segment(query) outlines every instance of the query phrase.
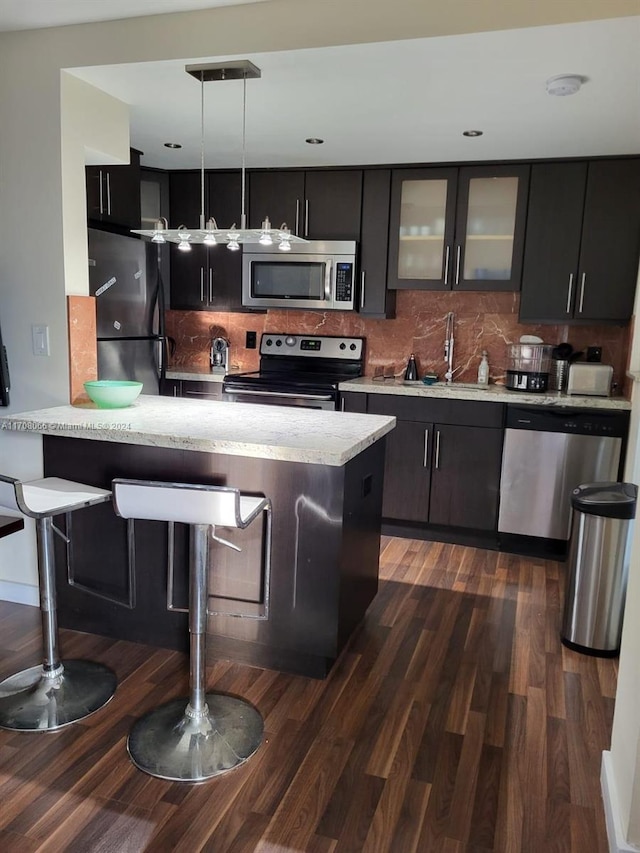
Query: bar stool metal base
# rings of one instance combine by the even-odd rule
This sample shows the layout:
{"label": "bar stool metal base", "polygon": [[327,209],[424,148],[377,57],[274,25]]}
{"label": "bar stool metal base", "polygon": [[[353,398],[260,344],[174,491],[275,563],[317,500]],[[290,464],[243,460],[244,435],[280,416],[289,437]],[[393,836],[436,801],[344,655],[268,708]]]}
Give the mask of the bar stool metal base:
{"label": "bar stool metal base", "polygon": [[135,723],[129,735],[127,749],[134,764],[144,772],[166,780],[200,782],[233,769],[246,761],[260,746],[263,734],[263,720],[259,712],[248,703],[240,699],[215,693],[206,695],[207,713],[191,716],[186,699],[180,698],[154,709]]}
{"label": "bar stool metal base", "polygon": [[41,664],[17,673],[0,682],[0,728],[18,731],[54,731],[85,718],[104,706],[114,695],[117,684],[116,674],[106,666],[92,661],[80,660],[69,660],[63,662],[57,675],[45,675]]}

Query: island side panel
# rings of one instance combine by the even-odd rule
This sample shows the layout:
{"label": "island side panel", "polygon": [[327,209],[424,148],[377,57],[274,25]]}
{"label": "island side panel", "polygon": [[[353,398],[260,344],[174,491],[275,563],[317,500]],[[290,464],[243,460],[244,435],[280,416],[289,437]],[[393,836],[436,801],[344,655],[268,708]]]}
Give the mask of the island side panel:
{"label": "island side panel", "polygon": [[[116,515],[110,502],[56,517],[53,522],[70,538],[69,544],[54,535],[59,626],[91,633],[185,651],[189,648],[187,614],[166,609],[166,590],[168,543],[167,525],[160,522],[142,521],[128,522]],[[57,476],[103,488],[111,488],[112,478],[123,476],[142,479],[180,480],[183,451],[44,435],[43,442],[45,476]],[[130,572],[133,580],[133,608],[108,598],[128,603]],[[71,574],[76,585],[68,583]]]}
{"label": "island side panel", "polygon": [[338,650],[343,647],[363,617],[378,590],[378,578],[385,450],[386,436],[346,464],[345,476],[343,538],[341,552],[340,591],[338,635]]}
{"label": "island side panel", "polygon": [[[273,501],[274,513],[271,600],[271,616],[268,622],[220,616],[209,617],[211,657],[222,657],[323,678],[376,592],[384,441],[373,445],[343,467],[294,463],[45,436],[45,468],[47,476],[62,476],[107,488],[115,476],[172,481],[232,485],[245,491],[269,495]],[[187,614],[166,610],[167,568],[173,558],[175,605],[186,605],[187,567],[186,527],[175,525],[173,539],[165,523],[136,521],[132,533],[107,505],[80,511],[71,518],[70,547],[58,547],[57,568],[61,626],[179,649],[187,648]],[[233,586],[244,591],[243,611],[252,612],[251,600],[261,568],[261,528],[257,522],[245,531],[220,530],[224,539],[245,534],[242,556],[212,541],[213,590],[227,596]],[[71,559],[77,577],[100,593],[126,598],[128,560],[135,565],[136,603],[132,610],[95,596],[67,583],[67,564]],[[218,596],[209,605],[217,611],[232,603]]]}

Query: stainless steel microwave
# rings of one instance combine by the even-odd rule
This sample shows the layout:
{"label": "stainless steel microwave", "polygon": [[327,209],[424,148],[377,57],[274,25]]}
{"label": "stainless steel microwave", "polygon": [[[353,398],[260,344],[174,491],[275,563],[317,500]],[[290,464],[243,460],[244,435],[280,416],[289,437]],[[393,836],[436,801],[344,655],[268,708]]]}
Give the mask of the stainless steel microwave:
{"label": "stainless steel microwave", "polygon": [[251,245],[243,248],[242,303],[244,307],[327,310],[353,310],[355,305],[356,241],[311,241],[307,243],[293,244],[290,252],[283,252],[274,246]]}

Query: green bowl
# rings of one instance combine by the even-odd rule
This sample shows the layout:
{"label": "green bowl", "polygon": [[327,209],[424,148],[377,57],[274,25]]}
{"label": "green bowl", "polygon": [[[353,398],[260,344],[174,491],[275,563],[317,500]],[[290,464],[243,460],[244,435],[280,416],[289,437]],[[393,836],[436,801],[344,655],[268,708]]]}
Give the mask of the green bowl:
{"label": "green bowl", "polygon": [[84,382],[84,387],[91,400],[100,408],[110,409],[115,408],[129,407],[139,395],[143,387],[142,382],[123,380],[97,380]]}

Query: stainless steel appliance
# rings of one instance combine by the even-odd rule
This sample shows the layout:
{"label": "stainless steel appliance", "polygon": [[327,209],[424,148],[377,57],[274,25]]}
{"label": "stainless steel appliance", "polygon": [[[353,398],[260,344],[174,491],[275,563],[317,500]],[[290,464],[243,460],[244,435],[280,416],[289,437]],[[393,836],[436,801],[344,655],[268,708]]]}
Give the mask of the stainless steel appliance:
{"label": "stainless steel appliance", "polygon": [[158,394],[160,381],[165,367],[164,306],[156,245],[142,240],[95,229],[89,229],[89,276],[90,294],[96,297],[98,367],[98,379],[129,379],[143,382],[143,394]]}
{"label": "stainless steel appliance", "polygon": [[275,246],[252,245],[243,252],[242,281],[242,303],[244,307],[328,310],[353,310],[355,306],[356,243],[352,241],[313,241],[308,243],[294,244],[289,252],[282,252]]}
{"label": "stainless steel appliance", "polygon": [[613,366],[597,363],[582,362],[570,364],[567,390],[567,394],[599,396],[610,396],[613,376]]}
{"label": "stainless steel appliance", "polygon": [[211,372],[228,374],[229,368],[229,350],[230,344],[229,340],[223,337],[215,337],[212,341],[210,349],[210,362]]}
{"label": "stainless steel appliance", "polygon": [[0,330],[0,406],[5,407],[9,406],[10,402],[10,383],[8,363],[6,349],[2,341],[2,335]]}
{"label": "stainless steel appliance", "polygon": [[260,345],[260,369],[256,372],[226,375],[223,381],[222,398],[229,401],[325,409],[338,409],[339,395],[338,386],[340,382],[363,375],[365,338],[353,337],[310,335],[294,335],[262,333]]}
{"label": "stainless steel appliance", "polygon": [[567,541],[570,535],[571,515],[570,497],[573,489],[582,483],[618,480],[620,473],[623,443],[628,430],[629,414],[623,411],[597,411],[566,407],[550,408],[531,406],[508,405],[502,465],[498,530],[502,533]]}

